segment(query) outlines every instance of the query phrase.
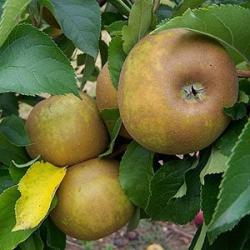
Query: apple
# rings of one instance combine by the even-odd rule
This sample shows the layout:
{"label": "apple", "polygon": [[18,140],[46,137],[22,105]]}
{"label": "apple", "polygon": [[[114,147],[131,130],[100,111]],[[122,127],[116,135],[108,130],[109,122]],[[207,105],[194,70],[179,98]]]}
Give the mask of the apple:
{"label": "apple", "polygon": [[38,103],[31,112],[26,122],[26,128],[29,136],[32,142],[32,144],[27,147],[28,154],[33,158],[39,155],[45,160],[57,166],[61,166],[72,165],[97,156],[105,150],[108,144],[108,135],[103,121],[102,121],[95,103],[90,97],[85,94],[81,94],[81,99],[71,94],[68,95],[60,96],[53,96]]}
{"label": "apple", "polygon": [[183,29],[170,29],[146,36],[133,48],[126,59],[121,72],[118,93],[118,104],[123,124],[133,139],[146,148],[155,152],[172,155],[179,154],[186,154],[200,150],[208,146],[218,138],[229,124],[230,120],[223,112],[223,108],[232,106],[236,102],[238,95],[238,81],[235,66],[227,52],[218,42],[203,35]]}
{"label": "apple", "polygon": [[118,178],[119,170],[119,162],[114,160],[92,159],[73,166],[68,169],[66,175],[61,184],[57,192],[58,204],[51,214],[51,218],[58,227],[61,230],[68,235],[81,240],[95,240],[106,236],[116,231],[125,225],[134,213],[134,207],[125,194],[120,186]]}
{"label": "apple", "polygon": [[[96,92],[96,101],[98,109],[101,111],[105,109],[113,109],[118,108],[117,97],[117,91],[113,85],[110,75],[108,67],[108,66],[107,62],[103,67],[99,74],[97,79]],[[131,139],[131,137],[123,126],[122,126],[120,131],[120,135],[126,138]],[[110,124],[106,124],[108,128],[109,127],[114,125]]]}

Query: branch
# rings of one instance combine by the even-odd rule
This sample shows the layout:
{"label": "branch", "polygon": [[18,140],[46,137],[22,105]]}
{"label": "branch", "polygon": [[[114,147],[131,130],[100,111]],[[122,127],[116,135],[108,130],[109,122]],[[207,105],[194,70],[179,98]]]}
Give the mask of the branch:
{"label": "branch", "polygon": [[245,78],[250,78],[250,70],[237,70],[237,73],[238,77]]}

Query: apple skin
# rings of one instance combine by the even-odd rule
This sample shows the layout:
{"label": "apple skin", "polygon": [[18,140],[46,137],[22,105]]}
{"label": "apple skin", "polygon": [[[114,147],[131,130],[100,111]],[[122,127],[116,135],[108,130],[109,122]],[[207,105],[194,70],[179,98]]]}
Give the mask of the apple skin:
{"label": "apple skin", "polygon": [[[108,67],[108,66],[107,62],[103,67],[99,75],[98,74],[96,89],[96,101],[99,111],[101,111],[105,109],[113,109],[118,108],[117,97],[117,91],[113,85],[110,75]],[[128,138],[126,139],[131,139],[131,137],[123,126],[122,126],[119,134],[123,137]],[[112,124],[106,124],[109,128]]]}
{"label": "apple skin", "polygon": [[206,147],[215,141],[222,133],[231,121],[223,112],[223,108],[231,106],[236,102],[238,95],[238,80],[235,67],[231,59],[223,47],[215,41],[199,34],[183,29],[171,29],[147,36],[140,41],[131,51],[126,59],[122,69],[118,91],[118,104],[123,124],[132,138],[146,148],[155,152],[172,155],[189,153],[197,151]]}
{"label": "apple skin", "polygon": [[32,144],[27,147],[27,151],[32,158],[35,158],[38,154],[45,160],[57,166],[61,166],[72,165],[97,156],[105,150],[108,144],[108,135],[104,124],[100,117],[98,110],[95,103],[90,97],[85,94],[81,94],[81,99],[71,94],[67,95],[49,97],[36,105],[31,112],[26,122],[26,128]]}
{"label": "apple skin", "polygon": [[123,191],[118,181],[119,162],[114,160],[93,159],[73,166],[68,169],[66,175],[61,184],[57,192],[58,204],[51,214],[51,217],[55,224],[66,234],[78,239],[85,240],[95,240],[106,236],[118,230],[126,224],[134,213],[134,207]]}

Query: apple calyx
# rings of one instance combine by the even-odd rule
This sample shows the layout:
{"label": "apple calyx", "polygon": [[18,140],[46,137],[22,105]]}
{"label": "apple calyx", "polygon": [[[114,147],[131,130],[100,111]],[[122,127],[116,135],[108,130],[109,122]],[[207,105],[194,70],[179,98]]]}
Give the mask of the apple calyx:
{"label": "apple calyx", "polygon": [[184,100],[190,102],[200,102],[204,100],[206,96],[205,93],[205,89],[203,85],[199,82],[191,82],[193,83],[189,83],[183,86],[181,91],[181,95]]}

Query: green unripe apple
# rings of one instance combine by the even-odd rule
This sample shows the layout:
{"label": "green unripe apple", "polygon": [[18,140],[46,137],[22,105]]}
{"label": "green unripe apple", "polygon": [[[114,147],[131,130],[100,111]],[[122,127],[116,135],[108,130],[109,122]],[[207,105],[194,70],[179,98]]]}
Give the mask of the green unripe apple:
{"label": "green unripe apple", "polygon": [[106,236],[116,231],[125,225],[129,220],[133,214],[134,208],[123,191],[119,183],[118,178],[119,162],[112,160],[93,159],[73,166],[68,169],[66,175],[61,184],[57,192],[58,204],[51,214],[52,219],[57,226],[66,234],[78,239],[85,240],[95,240]]}
{"label": "green unripe apple", "polygon": [[123,66],[118,91],[118,104],[123,124],[131,136],[139,143],[149,150],[165,154],[185,154],[203,149],[215,141],[222,133],[231,121],[223,112],[223,108],[232,106],[237,101],[238,91],[238,81],[235,67],[229,55],[219,43],[205,36],[183,29],[172,29],[146,36],[131,50]]}
{"label": "green unripe apple", "polygon": [[69,95],[49,97],[36,105],[31,112],[26,122],[26,128],[32,143],[27,149],[29,155],[33,158],[39,155],[45,160],[57,166],[61,166],[72,165],[88,159],[96,157],[106,149],[108,142],[108,135],[104,124],[99,115],[99,113],[95,103],[91,98],[84,94],[81,95],[81,99],[71,94]]}

